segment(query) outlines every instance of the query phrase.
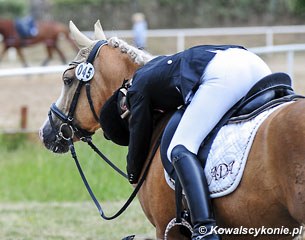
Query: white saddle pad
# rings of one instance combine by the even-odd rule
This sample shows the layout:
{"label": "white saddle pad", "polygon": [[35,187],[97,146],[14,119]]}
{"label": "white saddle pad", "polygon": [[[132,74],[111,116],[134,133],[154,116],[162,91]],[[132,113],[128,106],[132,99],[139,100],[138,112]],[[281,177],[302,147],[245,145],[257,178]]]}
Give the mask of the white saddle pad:
{"label": "white saddle pad", "polygon": [[[235,190],[239,184],[241,180],[246,163],[248,155],[252,145],[254,138],[259,127],[270,114],[280,107],[290,103],[285,103],[261,113],[256,117],[246,122],[234,123],[222,127],[215,139],[212,145],[205,167],[205,173],[212,199],[213,198],[221,197],[229,194]],[[174,185],[173,180],[171,180],[165,171],[166,180],[170,187],[174,189]]]}

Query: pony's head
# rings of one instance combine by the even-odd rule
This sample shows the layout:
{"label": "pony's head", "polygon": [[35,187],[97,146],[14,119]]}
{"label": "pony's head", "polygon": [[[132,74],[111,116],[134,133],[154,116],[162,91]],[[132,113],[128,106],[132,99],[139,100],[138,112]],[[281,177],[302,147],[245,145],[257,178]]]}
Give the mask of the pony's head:
{"label": "pony's head", "polygon": [[101,24],[98,20],[94,27],[94,40],[90,39],[78,30],[74,24],[70,21],[70,32],[80,50],[75,58],[64,72],[62,77],[63,87],[60,95],[56,102],[52,104],[47,119],[39,131],[41,139],[46,147],[54,152],[59,153],[67,152],[69,149],[69,141],[74,141],[91,136],[100,126],[99,121],[99,113],[106,100],[112,95],[115,90],[121,86],[123,81],[132,77],[137,68],[149,61],[152,57],[147,53],[140,50],[115,37],[107,40],[103,31]]}

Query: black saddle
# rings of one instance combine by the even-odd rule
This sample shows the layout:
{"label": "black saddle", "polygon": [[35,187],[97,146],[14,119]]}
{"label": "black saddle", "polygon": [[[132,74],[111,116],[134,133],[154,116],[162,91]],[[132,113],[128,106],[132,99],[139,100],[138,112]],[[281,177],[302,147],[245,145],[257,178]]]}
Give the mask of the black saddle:
{"label": "black saddle", "polygon": [[[291,79],[286,73],[274,73],[265,77],[255,84],[245,96],[227,112],[211,132],[202,143],[197,156],[204,166],[212,143],[221,127],[230,122],[243,121],[248,120],[256,116],[262,112],[281,103],[291,101],[297,98],[301,98],[303,96],[295,95],[291,85]],[[160,149],[162,162],[165,169],[172,179],[176,177],[171,163],[167,158],[167,150],[177,127],[185,111],[186,107],[182,107],[173,114],[168,123],[165,129],[162,137]]]}

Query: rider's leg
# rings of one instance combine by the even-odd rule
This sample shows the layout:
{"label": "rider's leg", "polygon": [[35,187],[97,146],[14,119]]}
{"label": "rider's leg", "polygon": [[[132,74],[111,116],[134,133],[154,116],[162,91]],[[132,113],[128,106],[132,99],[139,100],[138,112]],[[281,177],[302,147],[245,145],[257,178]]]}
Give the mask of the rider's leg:
{"label": "rider's leg", "polygon": [[198,240],[202,239],[217,240],[221,238],[217,235],[210,232],[215,225],[215,221],[213,217],[212,209],[210,201],[208,185],[207,184],[203,169],[200,163],[197,159],[196,155],[190,152],[182,145],[178,145],[173,149],[172,154],[172,163],[174,167],[186,197],[190,211],[191,219],[194,226],[193,231],[192,240]]}
{"label": "rider's leg", "polygon": [[[192,211],[195,235],[199,232],[199,225],[205,225],[205,219],[210,219],[210,208],[208,208],[207,191],[203,169],[198,163],[196,155],[203,140],[214,127],[226,112],[240,99],[246,94],[253,85],[263,77],[272,73],[267,65],[257,56],[245,50],[239,49],[231,49],[224,51],[220,51],[209,64],[202,76],[202,82],[185,111],[172,139],[167,152],[168,159],[177,159],[172,161],[182,186],[187,196],[190,209],[196,209]],[[208,225],[214,222],[209,220]],[[180,148],[182,144],[184,148]]]}

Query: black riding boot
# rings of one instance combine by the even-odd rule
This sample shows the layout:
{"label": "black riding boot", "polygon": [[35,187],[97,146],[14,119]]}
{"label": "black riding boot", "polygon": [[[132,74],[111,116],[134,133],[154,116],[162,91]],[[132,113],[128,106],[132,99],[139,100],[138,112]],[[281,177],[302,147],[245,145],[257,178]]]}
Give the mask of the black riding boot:
{"label": "black riding boot", "polygon": [[179,179],[182,187],[186,196],[187,201],[190,212],[192,222],[194,226],[193,229],[192,240],[217,240],[221,239],[220,236],[214,233],[210,233],[211,229],[216,225],[215,220],[213,217],[208,187],[204,173],[203,168],[198,160],[196,155],[187,150],[183,145],[177,145],[172,151],[171,157],[174,168]]}

